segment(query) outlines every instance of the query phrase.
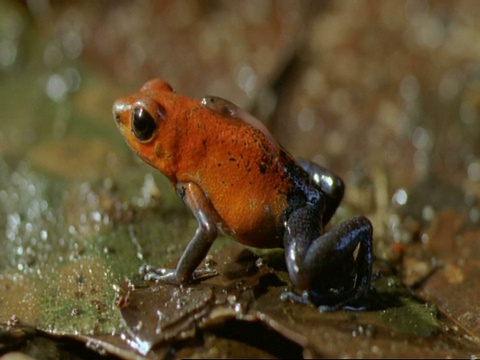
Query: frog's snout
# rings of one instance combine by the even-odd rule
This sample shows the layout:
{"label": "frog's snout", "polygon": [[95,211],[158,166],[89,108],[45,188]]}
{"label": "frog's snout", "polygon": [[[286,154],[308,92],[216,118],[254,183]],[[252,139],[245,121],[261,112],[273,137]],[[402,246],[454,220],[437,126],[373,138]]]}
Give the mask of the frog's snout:
{"label": "frog's snout", "polygon": [[116,100],[113,105],[113,106],[112,110],[115,121],[118,125],[126,125],[125,122],[125,116],[123,116],[128,110],[129,106],[128,104],[121,100]]}

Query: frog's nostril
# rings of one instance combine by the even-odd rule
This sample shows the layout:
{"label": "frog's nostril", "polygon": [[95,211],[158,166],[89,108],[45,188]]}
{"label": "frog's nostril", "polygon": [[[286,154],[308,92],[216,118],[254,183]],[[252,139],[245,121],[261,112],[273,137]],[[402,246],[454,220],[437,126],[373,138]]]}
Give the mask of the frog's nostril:
{"label": "frog's nostril", "polygon": [[118,100],[114,102],[112,109],[114,114],[119,114],[117,113],[121,112],[124,107],[124,104]]}
{"label": "frog's nostril", "polygon": [[126,105],[124,102],[120,101],[117,100],[113,105],[112,111],[116,122],[119,123],[121,123],[121,113],[125,111],[126,109]]}

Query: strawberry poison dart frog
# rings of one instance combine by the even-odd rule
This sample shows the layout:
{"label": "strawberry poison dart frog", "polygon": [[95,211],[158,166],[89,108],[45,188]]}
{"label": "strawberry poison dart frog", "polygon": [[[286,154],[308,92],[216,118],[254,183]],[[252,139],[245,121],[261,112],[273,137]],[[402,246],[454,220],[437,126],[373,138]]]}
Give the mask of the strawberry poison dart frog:
{"label": "strawberry poison dart frog", "polygon": [[217,97],[205,97],[201,101],[177,94],[168,83],[159,79],[148,81],[137,93],[118,99],[113,107],[115,121],[127,143],[139,157],[165,175],[198,222],[198,228],[178,262],[176,269],[147,269],[146,278],[173,284],[186,284],[206,272],[196,269],[206,256],[220,229],[240,243],[259,248],[283,247],[289,276],[294,286],[303,291],[303,298],[315,303],[342,306],[368,294],[371,286],[373,227],[366,217],[358,216],[344,222],[325,232],[325,227],[335,211],[344,194],[344,185],[341,179],[326,169],[312,162],[295,159],[277,142],[260,121],[228,101]]}

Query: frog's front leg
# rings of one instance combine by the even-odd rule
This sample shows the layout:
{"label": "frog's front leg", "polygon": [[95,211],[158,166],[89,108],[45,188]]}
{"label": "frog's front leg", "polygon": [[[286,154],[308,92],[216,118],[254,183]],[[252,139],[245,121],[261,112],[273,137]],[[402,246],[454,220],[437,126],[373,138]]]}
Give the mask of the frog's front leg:
{"label": "frog's front leg", "polygon": [[213,242],[217,238],[218,231],[215,219],[215,213],[204,193],[199,186],[193,183],[178,183],[176,187],[177,193],[193,213],[198,223],[198,226],[195,234],[184,251],[178,262],[176,269],[166,269],[162,268],[156,269],[152,269],[152,267],[145,267],[143,272],[145,280],[157,280],[155,281],[177,284],[184,284],[190,281],[203,276],[211,276],[217,273],[213,270],[195,270],[207,254]]}
{"label": "frog's front leg", "polygon": [[[286,261],[290,277],[295,286],[307,292],[313,303],[320,304],[335,305],[335,307],[341,307],[351,301],[367,295],[371,285],[373,227],[367,218],[359,216],[346,221],[336,226],[322,235],[322,221],[315,206],[308,204],[292,212],[287,221],[284,242]],[[357,246],[359,250],[355,259],[354,256]]]}

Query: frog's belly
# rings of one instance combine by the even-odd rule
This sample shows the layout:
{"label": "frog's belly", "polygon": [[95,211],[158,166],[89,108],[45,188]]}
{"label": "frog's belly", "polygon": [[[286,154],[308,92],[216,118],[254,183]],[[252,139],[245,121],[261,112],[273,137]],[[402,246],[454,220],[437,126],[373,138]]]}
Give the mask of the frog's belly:
{"label": "frog's belly", "polygon": [[283,247],[283,224],[281,224],[282,213],[284,208],[284,202],[282,198],[276,197],[274,201],[267,202],[264,198],[256,199],[245,197],[238,197],[227,202],[220,202],[221,206],[215,206],[215,201],[213,204],[220,218],[220,225],[223,231],[234,238],[237,241],[243,244],[255,247],[266,248]]}
{"label": "frog's belly", "polygon": [[283,247],[283,237],[280,230],[278,232],[276,228],[264,228],[260,228],[255,231],[251,231],[247,233],[235,233],[231,232],[230,234],[236,241],[245,245],[254,247],[259,248],[279,248]]}

